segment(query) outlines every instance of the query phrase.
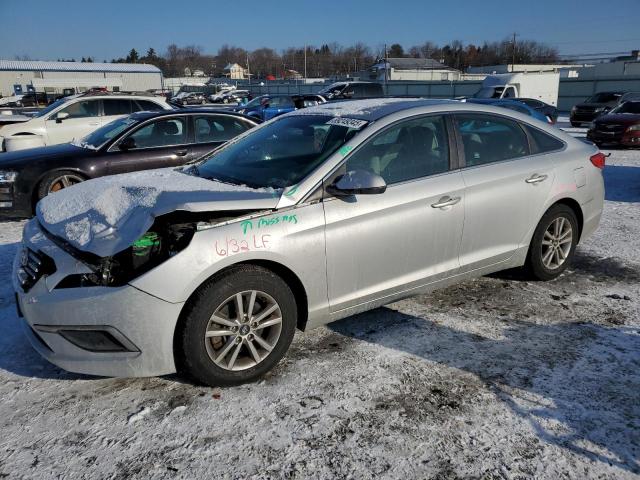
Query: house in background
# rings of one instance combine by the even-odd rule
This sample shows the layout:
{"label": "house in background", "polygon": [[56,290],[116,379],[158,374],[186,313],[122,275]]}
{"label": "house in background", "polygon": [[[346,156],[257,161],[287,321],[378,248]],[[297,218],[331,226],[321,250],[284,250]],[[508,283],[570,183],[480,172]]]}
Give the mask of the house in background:
{"label": "house in background", "polygon": [[223,70],[224,76],[230,79],[243,79],[247,78],[247,70],[239,64],[235,63],[230,63],[225,66]]}

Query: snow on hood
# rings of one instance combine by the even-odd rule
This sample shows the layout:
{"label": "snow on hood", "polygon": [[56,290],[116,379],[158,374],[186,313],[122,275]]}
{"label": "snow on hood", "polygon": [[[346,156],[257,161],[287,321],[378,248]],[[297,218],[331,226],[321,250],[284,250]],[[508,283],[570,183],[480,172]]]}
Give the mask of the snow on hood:
{"label": "snow on hood", "polygon": [[102,257],[112,255],[128,247],[148,230],[156,217],[177,210],[196,211],[214,211],[276,208],[282,190],[268,188],[258,189],[213,181],[190,175],[177,169],[167,168],[99,178],[81,183],[49,195],[37,204],[36,214],[41,225],[52,234],[65,240],[75,247]]}

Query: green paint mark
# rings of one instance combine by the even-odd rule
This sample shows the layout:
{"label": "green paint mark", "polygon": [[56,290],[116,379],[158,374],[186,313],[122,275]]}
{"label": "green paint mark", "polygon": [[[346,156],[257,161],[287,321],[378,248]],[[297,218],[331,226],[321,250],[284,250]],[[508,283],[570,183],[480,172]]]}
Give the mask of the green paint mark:
{"label": "green paint mark", "polygon": [[243,234],[246,234],[248,229],[252,229],[253,228],[253,224],[251,220],[246,220],[240,223],[243,229]]}
{"label": "green paint mark", "polygon": [[267,218],[260,218],[255,220],[255,224],[253,220],[246,220],[241,222],[241,226],[243,230],[243,234],[246,235],[249,230],[253,230],[253,228],[259,229],[268,227],[283,223],[288,223],[297,224],[298,220],[296,214],[291,215],[286,215],[278,216]]}
{"label": "green paint mark", "polygon": [[292,189],[285,193],[285,196],[288,197],[289,197],[296,193],[298,189],[298,185],[294,185]]}
{"label": "green paint mark", "polygon": [[149,250],[160,245],[160,239],[157,233],[153,232],[148,232],[132,244],[132,247],[134,256],[143,256],[147,254]]}
{"label": "green paint mark", "polygon": [[352,146],[344,145],[339,150],[339,152],[343,157],[347,155],[353,148]]}

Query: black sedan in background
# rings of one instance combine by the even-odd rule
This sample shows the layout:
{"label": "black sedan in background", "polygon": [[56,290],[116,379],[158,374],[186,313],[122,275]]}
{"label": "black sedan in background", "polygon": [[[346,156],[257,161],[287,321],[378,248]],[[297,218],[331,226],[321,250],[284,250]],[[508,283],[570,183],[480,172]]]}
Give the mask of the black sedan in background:
{"label": "black sedan in background", "polygon": [[553,124],[557,123],[558,113],[558,109],[554,106],[541,101],[537,99],[525,98],[515,98],[514,100],[518,101],[525,104],[531,108],[541,113],[550,119]]}
{"label": "black sedan in background", "polygon": [[156,168],[179,166],[203,155],[258,124],[258,120],[234,112],[205,110],[200,108],[155,112],[140,112],[114,121],[100,128],[77,142],[0,154],[0,217],[32,217],[36,203],[44,196],[85,180],[102,176]]}

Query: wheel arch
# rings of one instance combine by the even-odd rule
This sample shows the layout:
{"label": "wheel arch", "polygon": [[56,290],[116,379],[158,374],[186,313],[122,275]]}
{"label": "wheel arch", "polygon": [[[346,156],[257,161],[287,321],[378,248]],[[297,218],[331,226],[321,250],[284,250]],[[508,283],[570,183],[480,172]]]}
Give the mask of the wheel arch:
{"label": "wheel arch", "polygon": [[261,259],[253,259],[235,263],[228,265],[212,274],[199,284],[190,294],[184,304],[175,330],[178,331],[178,326],[183,320],[183,314],[203,286],[214,278],[225,274],[231,270],[244,266],[258,266],[270,271],[277,275],[284,280],[291,289],[297,306],[297,328],[303,332],[306,328],[308,317],[308,299],[306,289],[299,276],[292,270],[283,264],[273,260]]}
{"label": "wheel arch", "polygon": [[582,234],[584,221],[584,214],[580,205],[575,199],[569,197],[565,197],[554,202],[545,212],[545,213],[550,209],[556,205],[562,204],[567,206],[572,209],[576,216],[578,223],[578,237],[579,241]]}

